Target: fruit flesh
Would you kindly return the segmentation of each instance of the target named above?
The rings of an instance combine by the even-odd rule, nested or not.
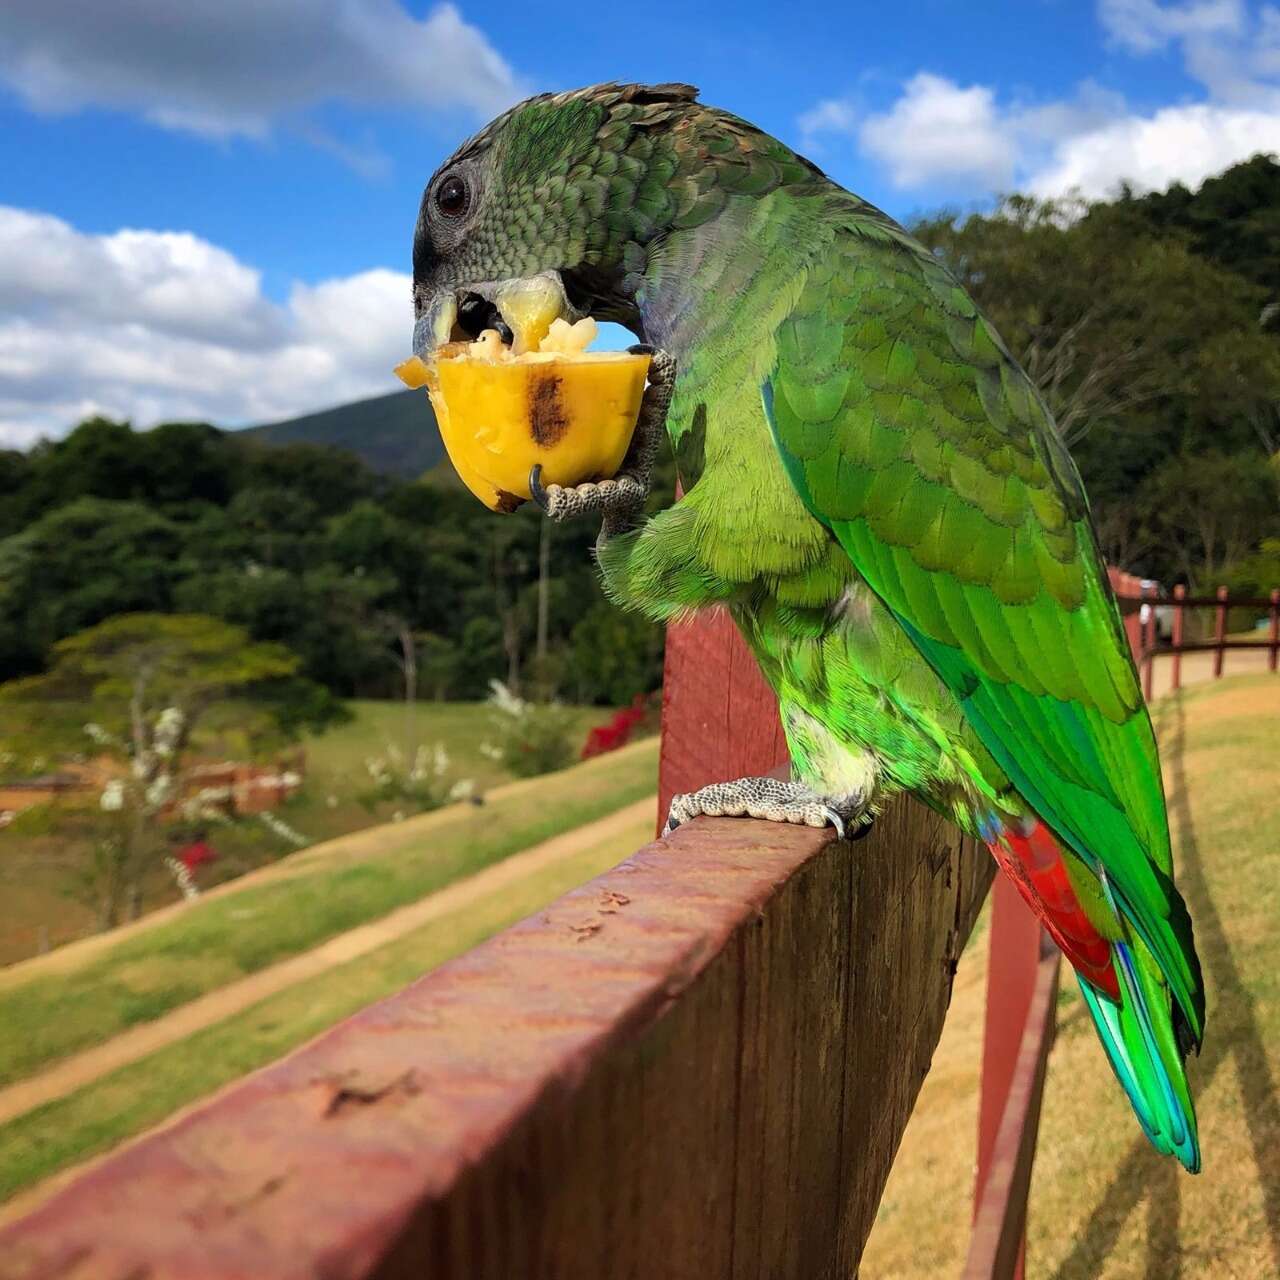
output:
[[[513,281],[499,289],[495,301],[503,318],[512,330],[513,337],[512,350],[516,356],[540,349],[539,345],[559,318],[562,304],[562,291],[557,284],[544,275],[528,279]]]
[[[447,343],[428,363],[415,356],[395,369],[407,386],[428,388],[446,450],[460,478],[485,505],[496,511],[510,511],[531,496],[527,480],[533,465],[541,465],[543,483],[569,486],[616,475],[634,432],[649,363],[648,355],[585,351],[597,329],[589,317],[572,324],[554,317],[540,334],[545,314],[531,308],[531,318],[521,317],[512,325],[517,347],[537,338],[538,349],[521,354],[503,344],[495,331],[485,331],[475,343]]]

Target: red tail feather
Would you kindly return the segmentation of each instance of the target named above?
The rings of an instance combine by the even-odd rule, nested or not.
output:
[[[1053,835],[1039,819],[1027,835],[1006,828],[997,840],[987,844],[1000,867],[1009,875],[1027,902],[1080,975],[1114,999],[1119,1000],[1119,982],[1113,966],[1111,943],[1097,931],[1085,913],[1063,866],[1063,855]]]

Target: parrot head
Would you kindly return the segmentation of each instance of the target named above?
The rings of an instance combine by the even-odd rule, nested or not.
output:
[[[475,338],[483,328],[510,329],[502,304],[513,284],[537,277],[561,316],[572,321],[588,313],[635,325],[634,303],[625,291],[627,245],[642,243],[663,228],[644,213],[645,187],[654,187],[649,163],[662,147],[651,137],[655,129],[670,129],[696,98],[696,89],[683,85],[603,85],[572,92],[534,97],[510,109],[461,146],[433,175],[423,193],[413,246],[414,352],[426,355],[446,341]],[[651,190],[647,206],[656,214],[654,194]]]
[[[510,109],[461,146],[433,175],[424,191],[414,238],[414,353],[427,357],[443,343],[473,338],[486,328],[511,329],[505,301],[520,294],[519,285],[534,280],[561,317],[573,321],[587,314],[619,322],[643,334],[636,299],[652,243],[704,225],[721,213],[729,199],[761,195],[799,172],[811,177],[815,168],[738,118],[697,103],[697,90],[685,84],[637,85],[607,84],[565,93],[534,97]]]

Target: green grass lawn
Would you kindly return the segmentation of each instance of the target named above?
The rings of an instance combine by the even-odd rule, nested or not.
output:
[[[353,776],[365,778],[364,761],[370,755],[382,754],[389,743],[403,749],[411,736],[407,731],[404,704],[390,701],[355,700],[346,704],[356,717],[353,722],[306,740],[308,770],[318,778],[339,780]],[[509,780],[511,775],[484,756],[478,748],[488,735],[489,712],[485,703],[421,702],[415,705],[412,724],[416,740],[429,745],[439,740],[447,749],[452,761],[451,776],[472,778],[485,787]],[[608,708],[584,707],[570,709],[573,717],[570,738],[576,756],[591,726],[606,722],[612,713]]]
[[[101,820],[92,801],[29,812],[14,827],[0,830],[0,966],[30,957],[42,947],[57,946],[94,930],[93,912],[72,893],[76,864],[91,846]],[[408,737],[403,703],[363,700],[349,703],[354,721],[306,740],[307,776],[304,785],[278,814],[311,844],[391,820],[396,804],[382,804],[371,813],[357,801],[357,794],[369,785],[365,759],[384,754],[389,742],[403,749]],[[490,713],[485,703],[421,703],[414,707],[413,728],[418,741],[430,745],[440,741],[450,756],[449,779],[471,778],[482,790],[512,779],[510,774],[478,750],[489,732]],[[254,818],[229,827],[212,829],[211,837],[220,859],[201,874],[201,885],[207,888],[291,853],[296,847]],[[158,862],[145,882],[144,909],[149,911],[179,898],[171,877]],[[612,713],[605,707],[573,708],[570,740],[576,754],[591,726],[605,722]]]
[[[106,1039],[127,1027],[155,1019],[196,997],[312,947],[529,846],[606,815],[656,790],[657,743],[655,739],[542,778],[516,795],[496,798],[483,805],[384,827],[354,839],[340,852],[298,854],[298,873],[196,903],[176,917],[124,939],[73,968],[13,982],[0,981],[0,1086],[19,1079],[58,1059]]]
[[[628,832],[527,877],[490,898],[462,908],[368,954],[282,992],[218,1024],[0,1126],[0,1201],[61,1169],[120,1142],[224,1084],[276,1058],[378,998],[394,992],[423,973],[553,900],[560,894],[603,871],[653,837],[652,823],[647,819]]]
[[[1027,1274],[1057,1280],[1198,1276],[1247,1279],[1280,1275],[1280,825],[1280,678],[1262,675],[1197,685],[1154,706],[1171,820],[1177,881],[1189,904],[1206,979],[1208,1011],[1204,1051],[1188,1067],[1199,1119],[1205,1169],[1194,1179],[1150,1149],[1105,1061],[1073,978],[1064,971],[1057,1038],[1050,1057],[1030,1203]],[[863,1274],[904,1278],[958,1274],[968,1244],[987,947],[969,947],[960,966],[947,1026],[893,1170],[864,1259]]]

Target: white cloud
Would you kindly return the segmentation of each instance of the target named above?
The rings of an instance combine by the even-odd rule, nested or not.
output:
[[[814,151],[821,150],[823,135],[852,136],[857,132],[858,111],[851,102],[839,98],[822,100],[797,119],[804,149]]]
[[[938,184],[990,191],[1006,189],[1025,178],[1032,167],[1048,160],[1056,144],[1103,126],[1125,111],[1124,98],[1086,80],[1073,98],[1032,105],[999,103],[994,89],[980,85],[963,86],[933,73],[921,72],[905,84],[901,95],[887,111],[865,117],[856,133],[861,150],[884,166],[895,186],[906,189]]]
[[[1098,0],[1098,17],[1103,28],[1114,43],[1135,54],[1146,54],[1165,48],[1171,41],[1194,37],[1239,35],[1245,27],[1246,15],[1243,0],[1194,0],[1180,4],[1162,4],[1155,0]]]
[[[1193,187],[1207,177],[1260,151],[1280,151],[1280,10],[1269,5],[1253,10],[1242,0],[1190,0],[1174,5],[1154,0],[1099,0],[1098,17],[1113,43],[1138,56],[1176,47],[1187,74],[1205,90],[1204,101],[1166,106],[1150,114],[1126,114],[1062,140],[1054,156],[1031,177],[1030,188],[1045,194],[1076,186],[1088,196],[1104,195],[1124,179],[1139,189],[1160,189],[1177,180]]]
[[[32,110],[56,114],[94,106],[134,112],[158,125],[212,137],[266,136],[273,123],[327,103],[467,110],[489,116],[521,95],[516,76],[478,28],[466,22],[453,4],[441,4],[419,20],[394,0],[219,0],[215,3],[174,4],[174,0],[114,0],[110,3],[86,3],[82,0],[0,5],[0,75]]]
[[[858,134],[861,148],[885,167],[896,187],[911,188],[933,181],[959,178],[977,181],[988,187],[1004,186],[1012,175],[1016,156],[1015,140],[1001,126],[992,89],[982,86],[963,87],[943,77],[922,71],[905,84],[903,94],[888,112],[867,117]]]
[[[1280,152],[1280,113],[1239,110],[1202,104],[1162,109],[1150,117],[1129,117],[1062,142],[1052,161],[1029,179],[1028,188],[1038,195],[1055,195],[1077,187],[1088,198],[1110,195],[1120,181],[1127,181],[1138,190],[1160,190],[1177,181],[1192,187],[1234,163],[1261,151]]]
[[[380,268],[312,285],[296,285],[283,306],[262,295],[259,273],[224,250],[188,233],[125,229],[109,235],[86,235],[53,216],[0,207],[0,444],[26,446],[41,435],[58,436],[91,412],[132,419],[138,426],[181,417],[225,424],[270,420],[397,388],[389,370],[408,350],[412,320],[409,275]]]
[[[991,85],[962,85],[932,72],[920,72],[904,84],[900,96],[887,110],[857,119],[851,100],[826,98],[798,119],[802,135],[840,134],[855,137],[862,152],[880,164],[898,188],[941,187],[950,193],[972,195],[1019,188],[1051,196],[1076,188],[1089,197],[1105,196],[1124,181],[1140,189],[1162,188],[1177,180],[1192,185],[1260,151],[1280,151],[1280,8],[1268,4],[1254,11],[1241,0],[1192,0],[1174,5],[1152,0],[1098,0],[1099,19],[1112,44],[1139,57],[1176,47],[1189,76],[1204,89],[1204,101],[1167,106],[1148,113],[1135,113],[1121,95],[1086,80],[1071,98],[1037,103],[1002,99]]]

